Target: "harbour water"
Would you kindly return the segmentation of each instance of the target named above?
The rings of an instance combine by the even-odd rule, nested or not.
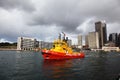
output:
[[[41,53],[39,52],[19,51],[0,51],[0,80],[117,80],[118,76],[120,73],[120,53],[114,52],[103,53],[101,52],[88,52],[86,53],[86,57],[82,59],[78,59],[62,60],[43,60]]]

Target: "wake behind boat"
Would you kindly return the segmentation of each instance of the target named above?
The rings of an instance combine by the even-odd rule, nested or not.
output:
[[[44,49],[42,51],[42,55],[44,59],[71,59],[80,58],[84,58],[85,56],[86,55],[82,52],[74,52],[71,47],[68,46],[68,38],[64,36],[66,35],[63,33],[64,35],[62,40],[61,38],[61,34],[59,34],[59,38],[53,42],[53,46],[50,50]]]

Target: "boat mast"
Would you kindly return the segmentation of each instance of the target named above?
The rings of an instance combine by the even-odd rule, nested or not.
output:
[[[63,32],[62,31],[63,35],[63,41],[67,41],[65,39],[65,33]]]
[[[61,40],[61,33],[59,33],[58,39]]]

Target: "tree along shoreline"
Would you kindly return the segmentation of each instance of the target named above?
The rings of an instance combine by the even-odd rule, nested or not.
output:
[[[3,42],[1,43],[0,44],[0,50],[16,50],[17,48],[17,43],[13,43]]]

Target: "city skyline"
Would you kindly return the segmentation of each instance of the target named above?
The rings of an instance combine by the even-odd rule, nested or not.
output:
[[[77,42],[77,38],[78,34],[85,35],[89,33],[90,32],[94,31],[94,22],[99,21],[104,21],[105,19],[107,26],[107,32],[108,36],[110,33],[120,33],[120,28],[119,30],[120,22],[120,15],[118,14],[120,11],[120,4],[119,6],[120,1],[118,0],[105,0],[107,1],[102,0],[98,2],[99,1],[93,0],[64,0],[51,0],[53,1],[45,0],[24,0],[26,1],[20,0],[10,0],[12,1],[6,0],[1,0],[0,3],[0,29],[0,42],[4,42],[6,41],[11,42],[15,42],[17,41],[17,37],[25,37],[23,36],[29,37],[33,37],[37,39],[37,40],[48,41],[52,41],[57,38],[58,34],[61,32],[65,32],[68,37],[76,44]],[[108,5],[111,3],[112,3],[112,5]]]

